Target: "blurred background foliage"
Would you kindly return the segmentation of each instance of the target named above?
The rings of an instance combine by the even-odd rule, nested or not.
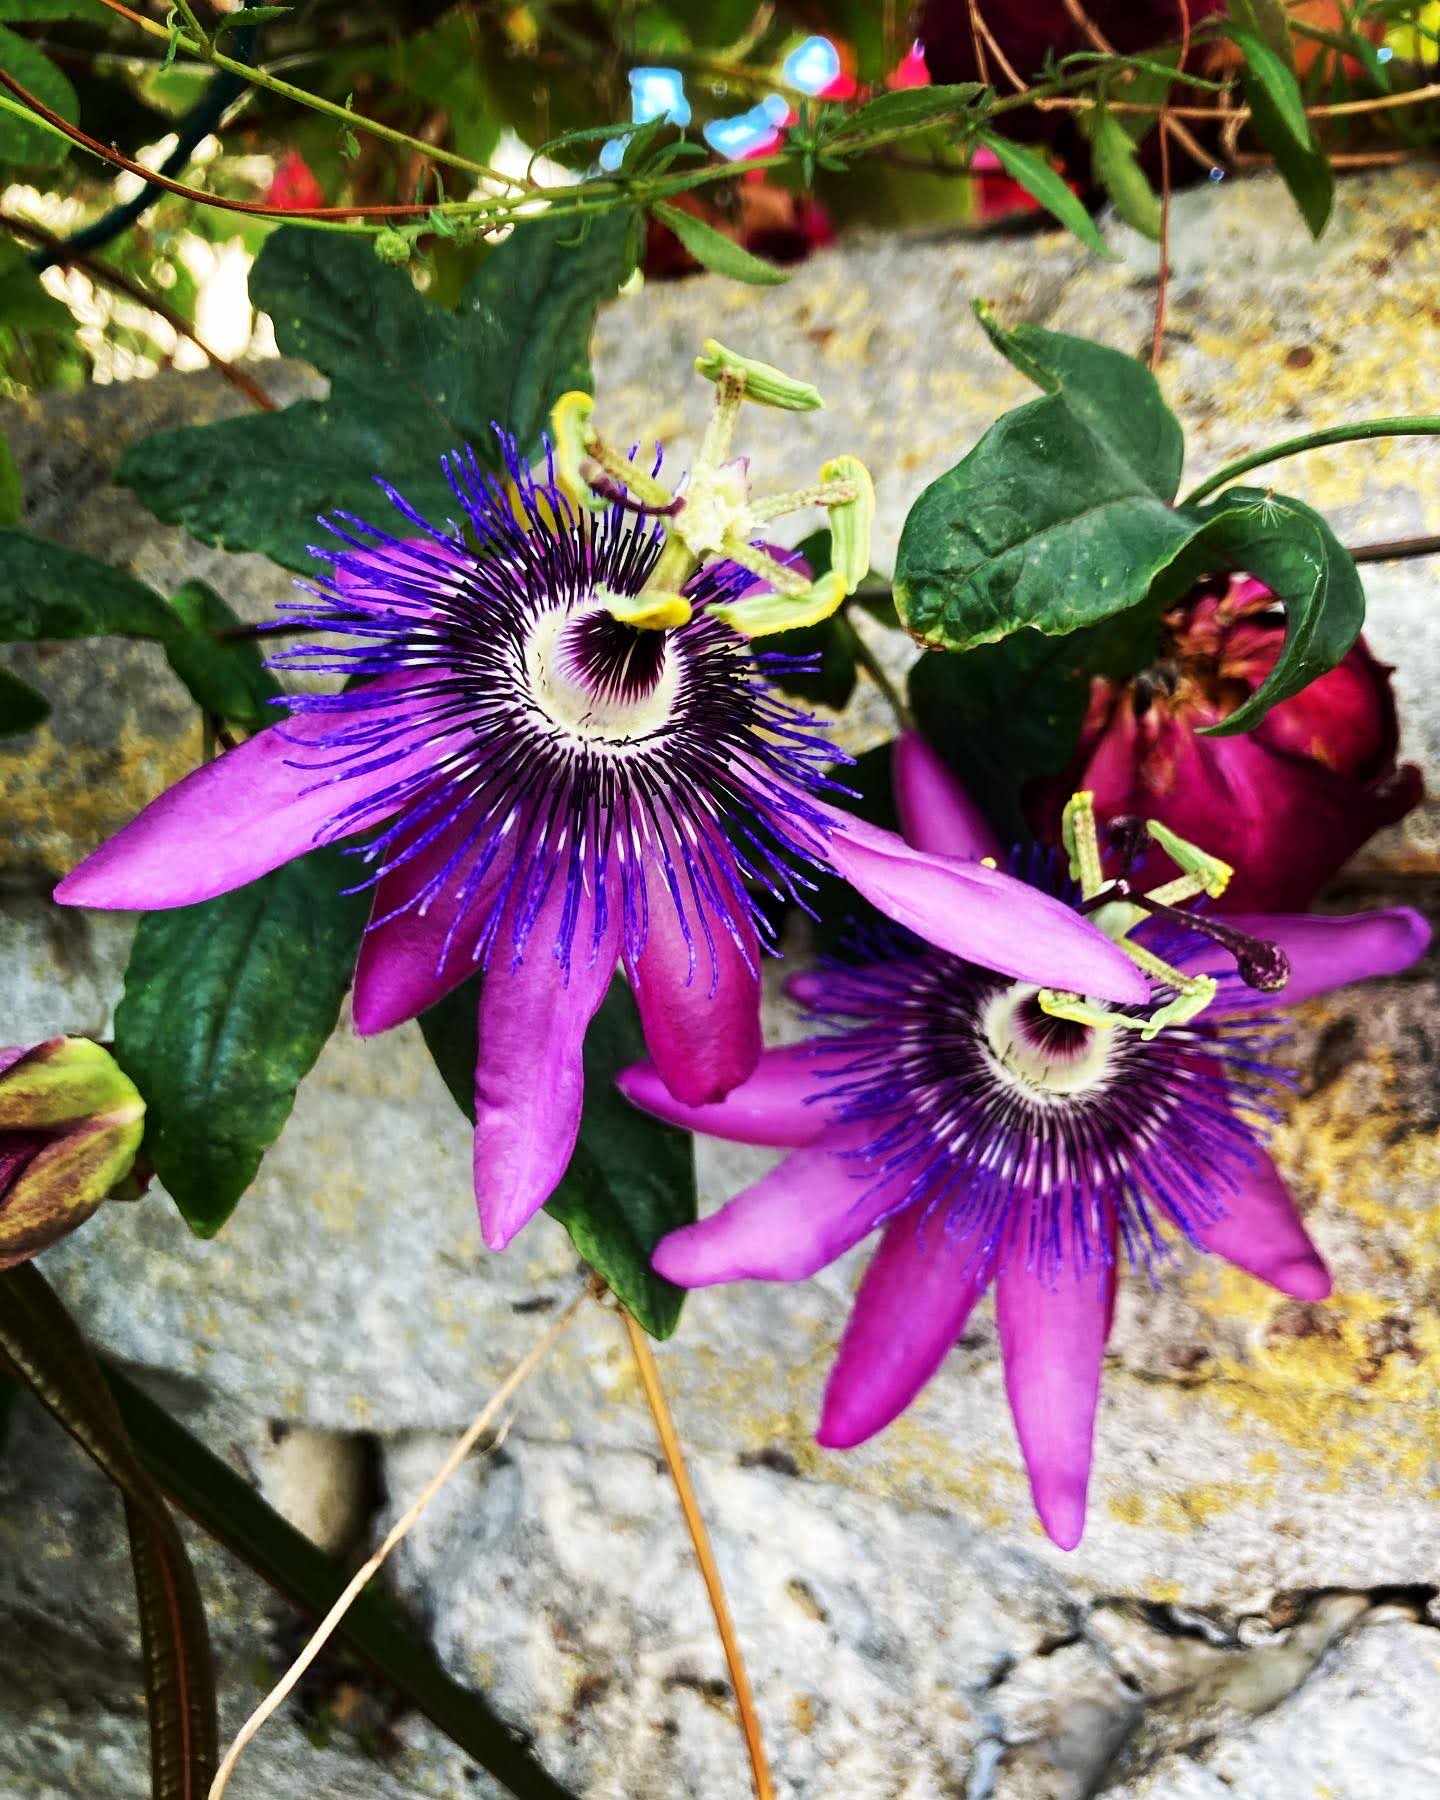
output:
[[[0,71],[100,144],[216,195],[283,214],[321,207],[456,202],[487,192],[487,181],[431,160],[429,149],[547,185],[614,173],[635,123],[657,117],[670,126],[669,173],[729,160],[729,174],[669,198],[692,216],[782,266],[857,225],[1024,225],[1037,204],[989,149],[952,120],[854,156],[812,154],[826,118],[870,97],[938,82],[988,81],[997,99],[1014,100],[1007,64],[1028,82],[1090,62],[1101,104],[1087,113],[1011,108],[994,122],[1005,139],[1031,145],[1088,206],[1109,196],[1139,229],[1156,229],[1160,101],[1185,102],[1169,180],[1214,179],[1282,150],[1235,113],[1268,38],[1311,109],[1378,101],[1374,109],[1310,119],[1331,164],[1393,161],[1428,152],[1440,122],[1433,94],[1440,40],[1437,0],[1232,0],[1225,20],[1212,0],[1093,1],[1087,13],[1064,0],[1012,0],[984,8],[992,52],[977,55],[969,0],[692,0],[460,0],[301,0],[287,7],[168,6],[165,0],[0,0]],[[226,359],[271,347],[246,298],[246,271],[273,221],[148,190],[25,112],[10,88],[0,103],[0,391],[10,395],[204,364],[201,342]],[[487,253],[487,241],[437,214],[435,230],[411,225],[391,248],[439,300],[452,301]],[[414,141],[390,142],[212,64],[175,32],[194,27],[224,54]],[[695,247],[651,214],[642,251],[646,278],[672,278],[695,269]],[[1183,39],[1191,27],[1190,87],[1170,86],[1163,61],[1102,67],[1097,43],[1124,54]],[[1106,110],[1122,94],[1152,111]]]

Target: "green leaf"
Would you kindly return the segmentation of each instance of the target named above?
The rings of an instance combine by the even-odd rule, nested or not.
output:
[[[453,313],[417,293],[406,271],[378,266],[369,241],[285,227],[269,237],[252,273],[251,299],[272,316],[280,350],[311,362],[331,379],[328,398],[152,436],[130,446],[116,472],[158,516],[226,549],[260,550],[293,569],[311,568],[307,547],[319,537],[316,516],[344,509],[374,519],[389,512],[373,478],[383,474],[423,513],[442,521],[456,510],[439,458],[470,441],[483,465],[499,466],[492,420],[512,431],[527,454],[537,447],[552,404],[568,388],[590,388],[588,348],[597,310],[626,276],[630,215],[623,210],[594,221],[536,219],[523,222],[485,261]]]
[[[991,150],[1006,173],[1085,245],[1110,260],[1116,260],[1116,254],[1104,241],[1085,207],[1065,181],[1039,153],[987,129],[977,133],[977,141]]]
[[[1158,241],[1161,235],[1162,207],[1138,159],[1137,144],[1100,99],[1095,107],[1081,117],[1082,127],[1091,144],[1094,172],[1121,219],[1150,239]]]
[[[0,25],[0,66],[53,112],[72,124],[78,119],[78,104],[73,87],[61,71],[30,42]],[[50,169],[61,163],[71,147],[70,142],[49,123],[32,114],[25,118],[7,106],[0,114],[0,163]]]
[[[649,1258],[662,1235],[696,1219],[696,1198],[693,1158],[689,1136],[656,1122],[627,1103],[613,1084],[618,1071],[646,1054],[634,1003],[623,981],[617,978],[590,1026],[584,1046],[585,1101],[577,1147],[564,1179],[545,1209],[566,1227],[576,1248],[653,1337],[669,1337],[677,1324],[685,1293],[652,1271]],[[462,985],[419,1019],[427,1046],[456,1103],[474,1121],[474,1074],[478,1052],[478,977]]]
[[[240,1476],[115,1367],[103,1371],[139,1459],[170,1500],[227,1549],[312,1619],[323,1617],[348,1583],[350,1572],[310,1542],[275,1511]],[[372,1584],[352,1604],[335,1633],[455,1743],[520,1800],[569,1800],[569,1796],[527,1753],[510,1727],[491,1710],[484,1699],[448,1676],[425,1645],[402,1627],[387,1596]]]
[[[1328,220],[1334,200],[1334,178],[1328,159],[1312,134],[1298,82],[1284,62],[1257,38],[1242,30],[1232,30],[1230,34],[1243,53],[1242,83],[1257,137],[1275,158],[1276,164],[1313,236],[1320,237]]]
[[[5,572],[0,588],[0,641],[30,641],[112,635],[164,639],[176,632],[176,619],[159,595],[133,577],[84,554],[16,529],[0,529],[0,566]]]
[[[975,100],[989,91],[981,83],[961,83],[948,85],[892,90],[871,99],[846,117],[837,142],[876,132],[914,131],[948,122],[959,122],[973,112]]]
[[[1004,331],[982,310],[981,321],[1008,358],[1051,392],[1002,416],[965,458],[922,493],[906,520],[896,557],[895,600],[904,627],[929,647],[966,651],[1027,626],[1055,636],[1098,622],[1145,600],[1156,577],[1194,535],[1199,525],[1166,503],[1178,477],[1181,446],[1179,427],[1165,408],[1152,376],[1132,359],[1099,345],[1030,327]]]
[[[21,478],[7,439],[0,432],[0,528],[9,528],[18,525],[23,509],[23,494]]]
[[[719,274],[753,285],[779,285],[790,279],[787,271],[755,255],[700,218],[664,202],[655,202],[651,209],[653,215],[672,231],[687,251],[706,268]]]
[[[162,1496],[136,1455],[105,1381],[72,1319],[33,1265],[22,1265],[0,1274],[0,1356],[123,1493],[140,1620],[150,1728],[153,1797],[157,1800],[204,1800],[217,1763],[216,1701],[208,1632],[200,1593],[182,1539]]]
[[[18,735],[34,729],[49,716],[52,709],[47,698],[8,671],[0,669],[0,736]]]
[[[197,905],[144,915],[137,931],[115,1020],[115,1056],[148,1102],[146,1147],[159,1177],[196,1235],[211,1236],[223,1226],[291,1112],[297,1087],[332,1032],[350,981],[365,921],[369,896],[341,892],[354,881],[354,867],[338,850],[322,848],[233,893]]]
[[[242,623],[223,597],[199,580],[185,583],[169,602],[184,630],[165,645],[168,661],[203,711],[211,717],[253,733],[276,721],[279,713],[270,702],[280,694],[280,687],[264,664],[259,645],[254,640],[222,641],[214,634]]]
[[[1228,0],[1226,15],[1231,26],[1259,40],[1293,73],[1296,67],[1288,12],[1283,0]]]
[[[1273,591],[1286,612],[1286,635],[1282,652],[1261,688],[1220,724],[1209,728],[1209,735],[1231,735],[1253,729],[1272,708],[1339,664],[1364,625],[1365,594],[1355,561],[1320,515],[1299,500],[1259,489],[1231,488],[1215,503],[1186,510],[1199,525],[1198,535],[1166,576],[1159,594],[1162,604],[1185,590],[1198,575],[1224,569],[1247,571]]]
[[[279,5],[248,6],[245,10],[223,15],[214,22],[210,29],[211,42],[216,42],[228,31],[239,28],[251,28],[276,21],[289,15],[295,10],[293,6]]]
[[[105,23],[110,16],[100,0],[0,0],[0,20],[19,22],[43,22],[77,18],[96,23]]]
[[[66,306],[47,292],[20,245],[10,238],[0,241],[0,323],[14,330],[73,335],[76,328],[74,317]]]

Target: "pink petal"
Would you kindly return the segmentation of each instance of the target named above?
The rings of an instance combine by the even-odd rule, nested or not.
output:
[[[1247,934],[1280,945],[1290,960],[1291,976],[1284,989],[1268,994],[1241,987],[1237,980],[1224,983],[1214,1015],[1299,1003],[1354,981],[1400,973],[1420,958],[1431,943],[1431,928],[1419,912],[1401,907],[1339,917],[1299,914],[1226,915],[1225,922]],[[1219,946],[1207,943],[1180,961],[1186,973],[1234,974],[1234,958]]]
[[[1096,1406],[1115,1282],[1114,1262],[1087,1270],[1067,1265],[1047,1280],[1026,1265],[1024,1237],[1014,1244],[997,1277],[997,1310],[1008,1397],[1029,1476],[1036,1510],[1048,1535],[1062,1549],[1072,1549],[1083,1535]]]
[[[403,603],[416,589],[452,594],[461,586],[455,572],[471,569],[475,560],[462,548],[419,536],[357,550],[348,548],[337,555],[333,568],[332,581],[347,603],[394,610],[398,585]]]
[[[738,898],[727,896],[734,928],[690,892],[683,871],[680,877],[689,936],[655,863],[647,870],[648,926],[643,950],[637,959],[626,955],[625,964],[639,1010],[645,1041],[661,1077],[677,1099],[694,1106],[717,1101],[753,1073],[761,1051],[759,947],[754,927]]]
[[[838,1126],[810,1146],[796,1150],[779,1167],[705,1220],[668,1234],[657,1247],[651,1262],[657,1271],[680,1286],[694,1287],[741,1279],[788,1281],[807,1278],[845,1252],[873,1229],[883,1213],[903,1199],[904,1181],[877,1182],[863,1159],[841,1153],[864,1147],[879,1131],[878,1125]]]
[[[300,712],[197,770],[166,791],[59,883],[54,894],[59,903],[99,909],[158,910],[196,903],[243,886],[312,848],[318,837],[339,813],[434,767],[444,748],[426,740],[390,760],[388,749],[355,756],[360,772],[345,773],[332,767],[341,752],[316,741],[351,724],[361,727],[377,719],[372,706]],[[416,676],[387,677],[364,690],[369,697],[393,690],[397,726],[407,717],[406,695]],[[378,815],[363,817],[342,836],[370,828]]]
[[[1320,1301],[1330,1295],[1332,1283],[1327,1269],[1303,1225],[1279,1173],[1269,1157],[1258,1151],[1259,1164],[1244,1177],[1240,1193],[1225,1199],[1225,1212],[1217,1221],[1195,1227],[1194,1236],[1201,1245],[1282,1292],[1302,1301]]]
[[[994,1268],[972,1235],[947,1233],[943,1216],[924,1220],[922,1207],[912,1205],[889,1222],[861,1283],[826,1390],[817,1442],[829,1448],[850,1448],[880,1431],[902,1413],[937,1370],[960,1335],[975,1304],[988,1285]]]
[[[1001,846],[984,817],[928,742],[914,730],[904,730],[896,740],[892,756],[893,780],[902,833],[907,843],[919,851],[972,860],[1002,856]]]
[[[1104,934],[1060,901],[1009,875],[976,863],[911,850],[901,838],[833,808],[823,807],[834,826],[824,851],[834,870],[887,915],[937,947],[1015,978],[1120,1002],[1141,1003],[1150,998],[1149,984],[1131,961]]]
[[[485,1243],[501,1251],[551,1195],[566,1171],[577,1140],[583,1099],[582,1047],[586,1030],[608,989],[618,958],[621,913],[617,884],[610,883],[607,923],[593,952],[594,899],[587,894],[580,908],[568,974],[553,951],[566,895],[562,870],[537,916],[518,967],[510,963],[511,923],[520,895],[510,901],[481,987],[474,1151],[475,1188]]]
[[[799,1147],[810,1143],[830,1124],[833,1115],[815,1101],[819,1077],[826,1067],[823,1055],[817,1056],[817,1047],[834,1047],[841,1039],[823,1038],[763,1051],[754,1072],[720,1101],[692,1106],[676,1099],[652,1063],[635,1064],[617,1076],[617,1085],[631,1102],[670,1124],[698,1133],[704,1133],[734,1142],[781,1147]]]
[[[427,1010],[475,971],[475,953],[500,885],[510,870],[514,852],[514,835],[508,837],[474,893],[464,896],[464,915],[457,924],[456,915],[475,858],[467,855],[442,889],[424,901],[416,901],[455,853],[462,850],[480,815],[473,807],[460,815],[435,841],[396,866],[377,884],[371,919],[358,958],[353,1001],[354,1027],[362,1037],[384,1031]]]

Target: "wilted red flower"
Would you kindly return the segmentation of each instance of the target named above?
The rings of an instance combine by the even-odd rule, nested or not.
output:
[[[1133,814],[1156,819],[1183,837],[1199,839],[1238,871],[1221,904],[1227,910],[1303,909],[1372,833],[1404,816],[1422,797],[1421,775],[1414,765],[1397,765],[1398,727],[1388,668],[1376,660],[1361,639],[1337,667],[1270,711],[1254,732],[1228,737],[1200,737],[1199,728],[1222,721],[1259,688],[1280,655],[1285,626],[1269,590],[1249,577],[1234,577],[1223,588],[1211,583],[1167,616],[1168,652],[1153,668],[1125,684],[1096,678],[1077,758],[1066,774],[1037,794],[1032,810],[1038,830],[1051,831],[1071,790],[1090,788],[1103,821]]]
[[[278,158],[274,174],[263,196],[264,203],[277,210],[298,211],[324,206],[326,198],[316,178],[300,152],[290,148]]]

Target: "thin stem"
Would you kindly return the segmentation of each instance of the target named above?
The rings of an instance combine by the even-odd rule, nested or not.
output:
[[[1440,554],[1440,534],[1398,540],[1384,541],[1349,547],[1350,556],[1358,563],[1389,562]]]
[[[588,1284],[572,1298],[541,1339],[507,1377],[456,1442],[430,1481],[385,1537],[384,1541],[347,1585],[291,1667],[242,1726],[223,1759],[209,1791],[208,1800],[221,1800],[239,1759],[247,1745],[288,1696],[392,1550],[403,1540],[448,1480],[483,1437],[506,1404],[530,1376],[572,1321],[592,1290]]]
[[[903,730],[915,729],[915,720],[906,701],[894,684],[878,658],[849,617],[848,608],[845,622],[851,633],[853,641],[853,652],[856,663],[863,668],[895,714],[898,723]]]
[[[774,1789],[755,1710],[753,1695],[715,1560],[647,1336],[623,1305],[619,1310],[702,1575],[724,1651],[749,1756],[756,1800],[774,1800]]]
[[[262,410],[277,411],[277,403],[252,377],[209,347],[180,313],[163,300],[98,259],[71,248],[61,239],[28,221],[0,211],[0,224],[42,246],[52,253],[54,263],[80,269],[94,281],[124,295],[166,320],[176,332],[196,345],[222,377]]]
[[[513,187],[529,185],[499,173],[488,165],[426,143],[392,127],[351,112],[348,108],[214,49],[186,6],[180,7],[200,40],[199,44],[181,33],[176,35],[177,48],[260,87],[343,122],[347,126],[471,174],[503,182]],[[165,27],[134,12],[116,0],[100,0],[102,4],[155,37],[168,41],[172,33]]]
[[[1339,425],[1283,441],[1262,451],[1258,451],[1225,466],[1207,478],[1191,491],[1182,504],[1193,505],[1252,469],[1314,449],[1337,444],[1393,437],[1440,435],[1440,415],[1380,419],[1352,425]]]
[[[208,61],[213,53],[210,37],[201,24],[188,0],[174,0],[175,9],[181,16],[197,41],[200,54]]]

